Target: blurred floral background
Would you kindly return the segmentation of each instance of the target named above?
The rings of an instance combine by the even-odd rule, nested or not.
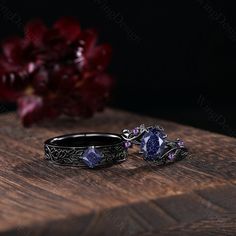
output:
[[[48,92],[41,90],[41,86],[30,84],[31,89],[23,89],[29,99],[22,95],[17,99],[19,106],[19,114],[26,125],[39,118],[58,116],[59,113],[83,116],[88,116],[106,105],[116,108],[123,109],[141,114],[150,115],[236,137],[235,81],[236,75],[236,30],[235,1],[211,1],[199,0],[167,1],[157,2],[153,0],[141,1],[80,0],[57,1],[31,1],[27,0],[17,1],[8,1],[0,0],[0,38],[4,49],[8,36],[17,35],[26,42],[25,26],[32,28],[31,20],[37,18],[44,22],[44,26],[40,23],[35,33],[44,36],[45,27],[50,31],[51,36],[39,47],[40,39],[34,47],[38,50],[53,43],[51,37],[56,37],[58,41],[52,51],[46,50],[40,65],[30,64],[30,69],[34,68],[34,80],[47,77],[49,72],[50,81],[53,85]],[[100,79],[96,76],[91,76],[90,82],[95,88],[95,81],[101,83],[98,90],[87,90],[84,83],[79,89],[85,94],[82,100],[79,92],[68,95],[65,109],[59,109],[65,100],[62,95],[66,92],[56,92],[60,88],[55,88],[54,79],[62,76],[55,75],[55,68],[51,68],[49,61],[51,56],[56,63],[60,64],[61,70],[60,74],[79,75],[78,80],[88,81],[80,72],[76,74],[73,70],[78,68],[80,51],[72,49],[83,46],[69,43],[68,49],[65,49],[65,40],[67,33],[58,37],[56,31],[64,28],[55,25],[62,16],[69,16],[77,20],[80,25],[74,24],[75,33],[68,37],[81,37],[85,31],[96,32],[97,42],[94,46],[93,54],[94,58],[87,60],[87,71],[98,73]],[[36,104],[40,107],[44,105],[42,116],[28,116],[21,110],[27,103]],[[27,59],[30,55],[27,48],[23,48],[24,56],[20,56],[22,61],[20,68],[25,70]],[[103,46],[107,53],[105,57],[100,61],[96,59],[96,50],[101,53]],[[17,107],[2,102],[2,111],[8,111]],[[8,74],[7,81],[15,80],[20,73]],[[62,100],[49,108],[44,106],[56,101],[55,94]],[[61,52],[70,55],[64,62],[60,62]],[[103,72],[94,70],[99,63],[103,64],[104,68]],[[1,90],[1,97],[9,95],[9,85],[7,90]],[[9,66],[1,64],[1,70],[11,71]],[[0,56],[10,58],[3,49]],[[55,51],[57,46],[63,48],[59,54]],[[76,96],[77,104],[73,104],[72,96]],[[14,96],[18,96],[15,91],[18,85],[14,84]],[[71,59],[76,66],[69,66]],[[102,100],[91,100],[86,98],[98,98]],[[34,54],[41,57],[43,52]],[[87,59],[88,54],[82,54]],[[86,105],[79,105],[81,102]]]

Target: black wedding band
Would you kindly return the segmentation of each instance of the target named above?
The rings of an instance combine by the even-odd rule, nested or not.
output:
[[[86,167],[93,168],[110,164],[117,163],[127,160],[128,152],[125,146],[125,142],[120,135],[116,134],[108,133],[79,133],[77,134],[72,134],[55,137],[50,139],[46,141],[44,146],[45,150],[45,159],[55,164],[63,165],[76,166]]]

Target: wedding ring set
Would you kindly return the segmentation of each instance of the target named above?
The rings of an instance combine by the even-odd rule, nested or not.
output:
[[[167,135],[165,134],[163,129],[158,126],[152,126],[146,127],[145,125],[141,125],[131,130],[125,129],[121,134],[107,133],[83,133],[71,134],[55,137],[48,140],[44,143],[45,153],[45,159],[55,164],[61,165],[74,166],[93,168],[98,168],[126,161],[128,156],[128,150],[134,146],[132,145],[138,145],[140,149],[139,153],[143,158],[146,161],[159,164],[164,164],[180,160],[187,156],[188,152],[182,140],[178,139],[171,141],[167,139]]]

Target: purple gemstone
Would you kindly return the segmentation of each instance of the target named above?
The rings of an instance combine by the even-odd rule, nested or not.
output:
[[[177,143],[180,148],[184,148],[185,146],[183,141],[181,140],[180,139]]]
[[[165,146],[165,144],[164,133],[163,133],[155,128],[148,130],[148,132],[142,137],[141,144],[141,150],[144,154],[145,155],[145,159],[150,160],[155,160],[160,158],[164,150]]]
[[[100,152],[93,147],[89,147],[84,153],[82,158],[84,162],[88,167],[93,168],[97,166],[101,161],[102,158]]]
[[[170,152],[168,155],[168,159],[172,161],[175,159],[175,153],[174,152]]]
[[[139,128],[137,127],[132,130],[132,131],[135,136],[139,134]]]
[[[126,141],[125,144],[125,148],[127,148],[127,149],[131,147],[132,145],[130,141]]]

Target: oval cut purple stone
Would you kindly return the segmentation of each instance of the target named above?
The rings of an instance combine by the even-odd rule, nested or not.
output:
[[[165,146],[165,138],[164,140],[165,134],[159,130],[155,128],[151,128],[153,129],[149,129],[142,138],[141,143],[141,151],[144,153],[146,161],[147,160],[155,160],[160,158],[164,150]]]
[[[100,152],[96,149],[93,147],[89,147],[84,153],[82,158],[84,163],[89,167],[92,168],[96,167],[101,161],[102,158]]]

